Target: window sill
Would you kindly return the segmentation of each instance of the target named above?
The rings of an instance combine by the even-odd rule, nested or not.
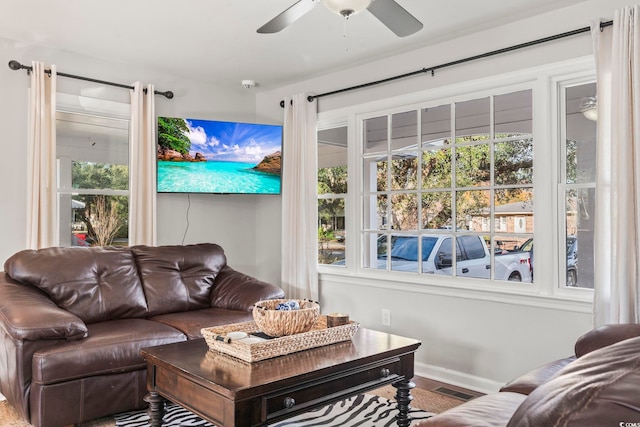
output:
[[[544,308],[583,313],[592,313],[593,291],[586,289],[574,289],[558,290],[554,293],[544,293],[538,285],[507,282],[491,282],[481,279],[473,279],[411,274],[391,274],[363,269],[358,273],[342,268],[318,266],[320,283],[328,283],[349,286],[359,286],[381,288],[404,292],[427,294],[456,298],[495,302],[532,307]]]

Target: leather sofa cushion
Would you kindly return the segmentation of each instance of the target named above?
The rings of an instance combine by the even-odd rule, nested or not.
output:
[[[140,353],[141,348],[183,341],[187,338],[180,332],[164,324],[143,319],[122,319],[87,325],[90,334],[86,339],[79,341],[73,341],[38,351],[34,354],[32,363],[33,373],[33,382],[40,384],[53,384],[80,378],[143,369],[146,365]]]
[[[513,415],[507,427],[557,427],[616,426],[628,423],[640,423],[640,408],[637,404],[640,379],[640,337],[625,340],[582,356],[559,372],[555,377],[532,392]]]
[[[76,247],[64,248],[55,247],[36,250],[24,250],[13,255],[4,263],[5,272],[12,278],[21,283],[38,287],[48,295],[56,305],[74,314],[87,324],[113,319],[145,317],[147,313],[147,307],[145,297],[132,253],[126,248],[103,247],[80,248]]]
[[[523,375],[520,376],[506,384],[500,389],[501,393],[506,391],[519,393],[527,395],[540,385],[546,382],[556,374],[563,368],[570,363],[577,359],[574,355],[566,358],[561,359],[550,362]]]
[[[502,427],[506,426],[513,413],[526,398],[526,396],[518,393],[502,392],[481,396],[444,412],[417,424],[416,427]],[[542,427],[542,424],[537,427]]]
[[[151,320],[168,325],[184,333],[190,339],[202,338],[201,328],[230,324],[235,323],[252,321],[253,317],[251,313],[244,311],[232,310],[216,308],[206,308],[206,309],[177,313],[172,313],[160,315],[150,318]]]
[[[210,306],[209,300],[214,281],[217,275],[226,264],[226,257],[222,248],[215,244],[195,244],[197,245],[151,247],[147,246],[135,246],[131,248],[137,263],[147,301],[150,316],[201,309]]]

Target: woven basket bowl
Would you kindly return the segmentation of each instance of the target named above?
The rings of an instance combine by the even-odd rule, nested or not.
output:
[[[279,337],[297,334],[309,331],[317,321],[320,313],[320,308],[318,303],[308,300],[296,300],[301,308],[297,310],[276,310],[276,306],[280,303],[290,301],[290,299],[274,299],[260,301],[255,304],[253,310],[253,317],[256,324],[261,331],[272,337]]]

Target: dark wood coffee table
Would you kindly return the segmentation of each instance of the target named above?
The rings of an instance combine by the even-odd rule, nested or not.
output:
[[[161,427],[166,398],[219,427],[243,426],[263,426],[351,396],[389,384],[397,388],[396,398],[399,411],[397,425],[403,427],[408,427],[411,421],[408,414],[411,400],[411,389],[416,386],[410,381],[414,374],[414,354],[421,343],[413,339],[360,328],[351,340],[253,363],[244,362],[229,356],[209,351],[206,342],[201,339],[142,349],[142,353],[148,365],[148,395],[145,400],[149,403],[150,423],[152,427]]]

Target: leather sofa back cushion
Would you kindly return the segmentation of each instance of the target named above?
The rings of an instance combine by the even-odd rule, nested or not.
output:
[[[55,304],[77,316],[86,323],[92,323],[114,319],[145,317],[147,313],[147,307],[143,290],[132,253],[126,248],[102,247],[80,248],[76,247],[66,248],[55,247],[36,250],[24,250],[13,255],[5,262],[4,271],[16,281],[35,286],[46,292]]]
[[[222,248],[215,244],[198,244],[194,245],[150,247],[146,246],[135,246],[131,248],[137,263],[147,301],[150,316],[193,310],[210,307],[209,298],[216,276],[226,264],[226,257]]]
[[[581,357],[561,370],[552,379],[536,388],[518,408],[510,420],[508,427],[560,427],[613,426],[640,422],[640,408],[637,404],[640,379],[640,337],[635,337],[594,351]]]

